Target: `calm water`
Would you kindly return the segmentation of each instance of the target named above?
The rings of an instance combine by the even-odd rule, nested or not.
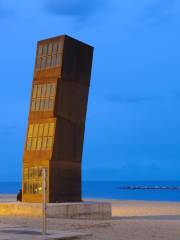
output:
[[[131,181],[124,182],[120,181],[122,182],[83,182],[83,197],[86,198],[104,198],[108,199],[127,200],[143,200],[166,201],[180,201],[180,190],[128,190],[118,189],[118,187],[137,186],[180,186],[180,181],[174,182],[165,181],[157,182],[158,181],[150,182],[139,182],[135,181],[129,182]],[[18,182],[14,182],[2,183],[1,181],[0,186],[0,194],[13,194],[17,193],[20,188],[21,184]]]

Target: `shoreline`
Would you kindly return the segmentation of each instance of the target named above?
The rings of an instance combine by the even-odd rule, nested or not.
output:
[[[180,204],[180,200],[175,200],[171,201],[167,200],[146,200],[128,199],[120,199],[108,198],[90,197],[92,198],[87,197],[83,197],[82,200],[83,201],[94,201],[111,202],[115,203],[116,202],[122,202],[139,203],[154,203],[161,204],[159,203],[166,204]],[[0,192],[0,201],[1,203],[3,199],[6,202],[13,201],[11,202],[16,202],[16,194],[1,194]]]
[[[175,201],[163,200],[138,200],[126,199],[128,200],[124,199],[116,199],[110,198],[112,199],[108,198],[84,198],[81,200],[88,201],[95,201],[110,202],[140,202],[144,203],[142,202],[149,203],[147,202],[152,203],[165,203],[174,204],[172,203],[177,204],[175,203],[179,204],[178,203],[180,204],[180,200]]]

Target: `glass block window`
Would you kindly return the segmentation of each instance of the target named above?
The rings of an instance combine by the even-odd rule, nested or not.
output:
[[[26,145],[26,151],[36,151],[51,150],[53,145],[54,134],[55,128],[55,123],[37,123],[35,124],[30,124],[28,129]]]
[[[25,168],[24,171],[24,194],[42,194],[42,173],[43,167],[39,166],[41,167],[35,167]],[[48,169],[46,168],[45,167],[46,171],[46,179],[48,179]]]
[[[56,84],[36,84],[38,85],[34,85],[33,88],[31,104],[31,111],[53,111],[54,107],[55,98],[56,92]]]
[[[38,51],[37,55],[40,56],[42,55],[42,48],[43,50],[42,45],[40,45],[38,49]]]
[[[45,44],[39,45],[38,50],[37,48],[36,65],[35,69],[39,71],[40,70],[49,69],[47,68],[52,68],[60,66],[61,62],[62,54],[62,41],[61,40],[57,41],[53,41],[47,44]]]

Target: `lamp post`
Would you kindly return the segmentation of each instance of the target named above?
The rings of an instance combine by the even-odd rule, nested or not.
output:
[[[44,167],[42,170],[42,224],[43,222],[42,227],[42,234],[45,235],[46,235],[47,228],[46,219],[46,170]]]

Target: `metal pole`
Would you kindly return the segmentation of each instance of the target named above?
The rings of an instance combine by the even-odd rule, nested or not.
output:
[[[44,167],[42,170],[42,177],[43,177],[42,181],[43,179],[42,184],[42,192],[43,190],[42,194],[43,192],[42,197],[43,197],[42,202],[42,219],[43,217],[42,221],[43,219],[42,234],[45,235],[46,235],[46,170]]]

